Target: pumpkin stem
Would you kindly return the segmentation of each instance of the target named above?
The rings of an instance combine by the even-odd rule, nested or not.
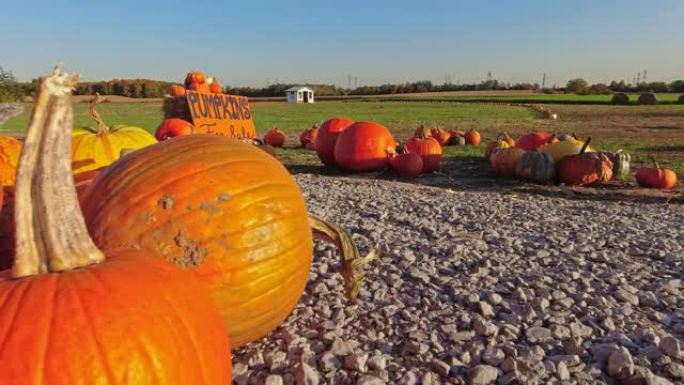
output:
[[[341,259],[341,263],[340,272],[344,279],[347,298],[353,301],[358,295],[363,282],[364,272],[364,266],[372,260],[383,254],[384,250],[381,246],[377,246],[364,257],[360,257],[359,252],[350,235],[346,230],[339,226],[328,222],[314,215],[309,215],[309,222],[312,228],[314,239],[324,240],[335,244],[339,250]]]
[[[653,164],[656,169],[660,169],[661,168],[659,164],[656,160],[654,156],[649,156],[649,157],[651,160]]]
[[[51,76],[42,79],[30,121],[18,168],[15,195],[15,210],[16,250],[12,276],[16,278],[50,272],[69,270],[103,261],[105,256],[93,243],[89,235],[78,203],[71,166],[71,131],[73,123],[73,111],[70,97],[71,91],[79,79],[79,75],[62,73],[61,68],[56,67]]]
[[[106,99],[102,97],[97,92],[95,96],[90,102],[90,106],[89,111],[91,116],[97,123],[97,133],[100,134],[104,133],[108,133],[110,130],[109,126],[104,122],[99,113],[96,109],[96,106],[101,103]]]
[[[591,137],[588,137],[581,149],[579,153],[580,154],[584,154],[589,145],[589,144],[591,141]]]

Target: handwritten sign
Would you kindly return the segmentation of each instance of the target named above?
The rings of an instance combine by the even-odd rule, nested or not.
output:
[[[201,93],[187,90],[186,95],[187,103],[196,129],[195,133],[209,133],[242,139],[243,138],[256,138],[256,131],[252,117],[252,113],[246,97],[225,94]]]

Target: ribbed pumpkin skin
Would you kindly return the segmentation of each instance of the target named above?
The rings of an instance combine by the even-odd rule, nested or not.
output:
[[[160,141],[168,139],[173,137],[185,135],[192,135],[195,131],[195,127],[189,122],[183,119],[177,118],[170,118],[164,120],[157,128],[155,132],[155,136],[156,140]]]
[[[432,172],[440,169],[443,152],[442,147],[436,139],[432,137],[427,137],[423,139],[417,137],[413,137],[406,143],[406,148],[409,153],[419,154],[423,161],[423,172]]]
[[[625,179],[629,176],[630,172],[630,167],[631,155],[620,150],[620,151],[613,153],[607,153],[606,155],[610,158],[613,163],[613,179],[621,180]]]
[[[385,127],[377,123],[371,122],[357,122],[343,130],[338,137],[335,146],[334,154],[336,163],[341,167],[347,170],[352,171],[361,172],[382,169],[388,165],[388,151],[396,148],[397,144],[389,130]]]
[[[4,186],[14,186],[16,177],[16,172],[20,154],[23,146],[22,142],[12,137],[8,137],[0,136],[0,183]]]
[[[234,346],[239,346],[262,337],[279,325],[289,314],[301,295],[308,279],[312,256],[312,235],[304,200],[298,186],[282,164],[257,147],[233,139],[211,135],[192,135],[170,139],[128,155],[102,172],[88,188],[82,201],[82,207],[90,233],[97,245],[104,249],[120,246],[138,247],[196,273],[200,280],[208,285],[210,293],[221,314]]]
[[[316,139],[315,147],[319,159],[326,165],[335,165],[334,148],[338,137],[342,131],[354,123],[352,120],[344,118],[335,118],[325,121],[320,127]]]
[[[520,158],[526,153],[522,150],[517,148],[504,148],[494,151],[490,159],[493,170],[499,175],[506,176],[515,176],[517,163]]]
[[[123,384],[194,385],[231,384],[230,346],[219,316],[205,292],[205,288],[190,275],[137,251],[118,250],[107,253],[109,259],[102,263],[67,272],[46,274],[11,280],[8,269],[0,275],[0,358],[3,385],[47,384],[52,385]]]
[[[556,179],[556,165],[552,156],[546,153],[530,151],[528,151],[521,156],[516,165],[516,169],[515,173],[518,178],[542,184],[547,184],[554,183]]]
[[[507,148],[511,147],[511,146],[508,141],[502,139],[498,139],[493,141],[488,142],[484,152],[485,158],[489,159],[491,156],[494,150],[498,148],[499,149]]]
[[[585,142],[573,138],[553,143],[547,144],[539,148],[538,151],[542,152],[547,153],[553,157],[556,162],[560,161],[564,156],[579,154]],[[585,152],[595,152],[592,148],[588,146],[585,150]]]
[[[74,129],[72,135],[72,157],[73,171],[75,174],[100,168],[110,164],[119,158],[122,149],[139,149],[158,142],[150,133],[141,128],[126,126],[113,126],[110,132],[106,132],[96,133],[89,129],[81,128]]]
[[[560,181],[568,185],[576,185],[580,186],[589,185],[598,182],[606,182],[612,179],[612,173],[613,165],[610,159],[604,153],[585,153],[582,154],[570,155],[563,158],[557,163],[557,174]]]

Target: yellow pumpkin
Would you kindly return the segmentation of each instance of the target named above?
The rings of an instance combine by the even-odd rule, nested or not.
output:
[[[574,139],[568,139],[560,142],[552,143],[545,145],[538,150],[541,152],[546,153],[553,157],[555,162],[560,161],[564,156],[579,154],[585,142],[580,140]],[[591,147],[587,147],[586,152],[595,152]]]
[[[91,101],[90,110],[91,115],[97,123],[97,128],[75,128],[72,132],[72,161],[73,173],[77,174],[107,166],[119,158],[122,150],[136,150],[158,142],[154,136],[142,128],[122,125],[117,125],[110,127],[105,124],[94,107],[104,100],[98,95]]]

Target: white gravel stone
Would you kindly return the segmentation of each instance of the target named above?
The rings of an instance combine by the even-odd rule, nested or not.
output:
[[[467,372],[468,377],[472,385],[484,385],[491,384],[495,382],[498,376],[498,371],[495,367],[488,365],[478,365],[469,369]]]

